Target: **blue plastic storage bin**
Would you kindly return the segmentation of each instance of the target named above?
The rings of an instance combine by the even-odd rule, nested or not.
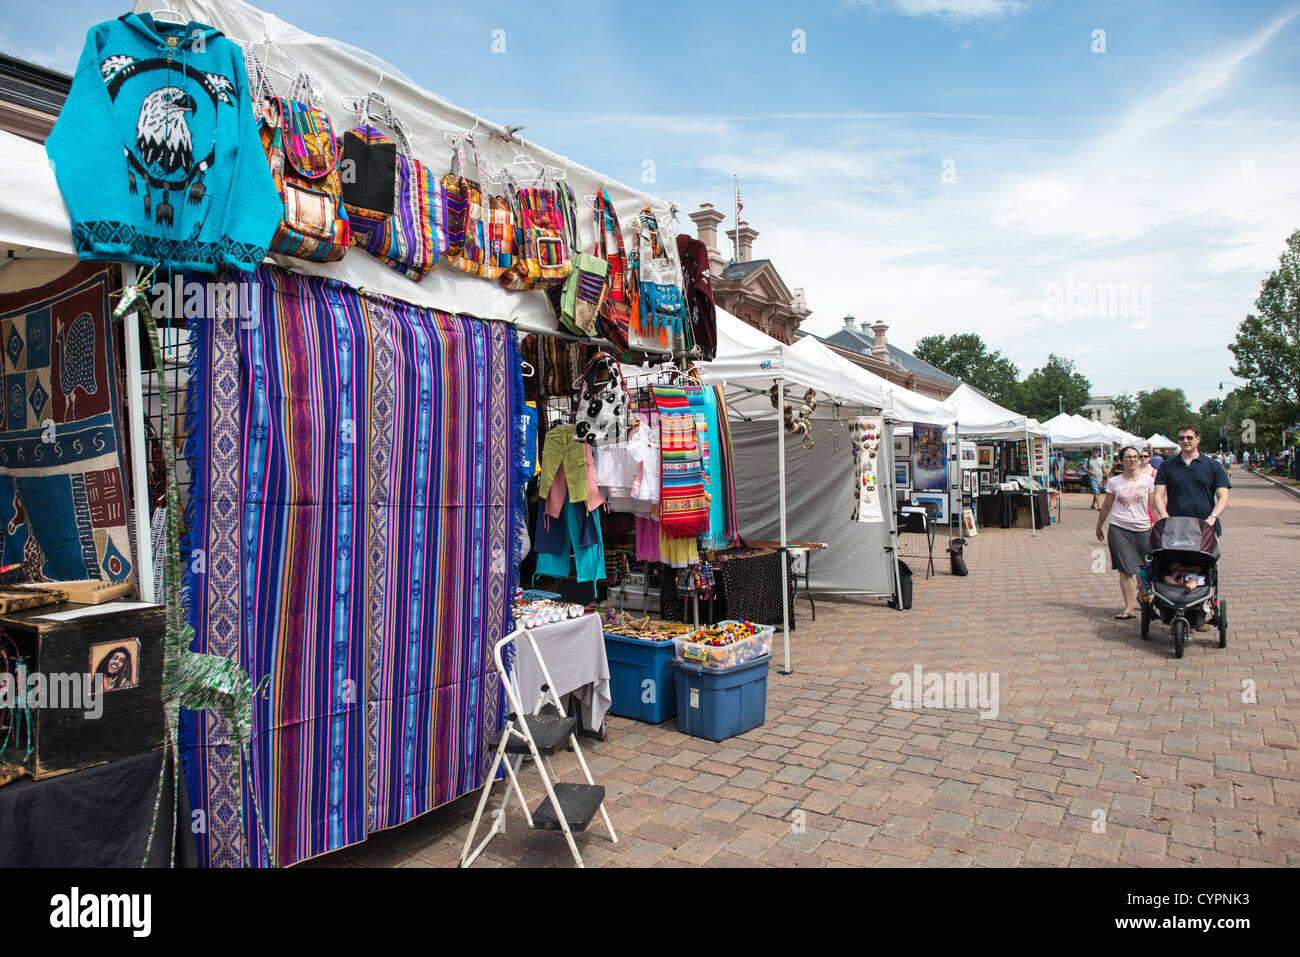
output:
[[[649,641],[605,633],[604,637],[609,666],[612,703],[608,712],[617,715],[657,724],[672,718],[677,712],[677,699],[672,668],[674,657],[674,642],[670,639],[659,641]]]
[[[771,655],[766,654],[738,665],[722,669],[707,667],[688,662],[674,661],[678,730],[684,733],[714,741],[720,741],[760,726],[765,722],[767,681]]]

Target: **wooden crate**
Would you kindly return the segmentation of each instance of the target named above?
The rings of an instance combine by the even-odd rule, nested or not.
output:
[[[157,605],[64,620],[45,620],[48,614],[90,607],[104,613],[113,603],[95,606],[65,603],[0,615],[0,630],[24,660],[28,677],[43,676],[46,700],[31,708],[34,746],[25,763],[33,778],[40,779],[154,750],[163,745],[165,730],[161,693],[163,661],[164,609]],[[86,675],[104,674],[104,694],[86,699]],[[23,764],[27,745],[17,749],[14,734],[0,759]],[[21,720],[16,709],[8,714],[10,721]]]

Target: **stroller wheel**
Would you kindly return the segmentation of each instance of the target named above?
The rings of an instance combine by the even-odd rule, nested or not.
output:
[[[1179,659],[1183,658],[1188,635],[1189,625],[1188,621],[1184,618],[1179,617],[1172,620],[1172,627],[1175,658]]]
[[[1140,632],[1142,640],[1150,640],[1150,629],[1152,613],[1149,603],[1143,602],[1141,606],[1140,613],[1141,618],[1140,623]]]
[[[1227,644],[1227,630],[1226,599],[1219,599],[1218,604],[1217,618],[1219,638],[1218,647],[1225,648]]]

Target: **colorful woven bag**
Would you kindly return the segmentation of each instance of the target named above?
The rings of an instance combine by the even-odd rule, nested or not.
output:
[[[598,312],[597,332],[621,350],[628,348],[633,305],[627,271],[628,263],[620,224],[607,191],[603,188],[594,199],[597,237],[594,249],[595,256],[606,261],[608,265],[607,289]]]
[[[345,138],[349,158],[360,146],[370,151],[392,145],[394,163],[392,213],[386,217],[367,207],[348,207],[352,217],[353,243],[374,255],[387,265],[417,282],[436,269],[439,256],[446,250],[445,209],[442,183],[430,175],[426,167],[411,156],[409,141],[401,122],[380,99],[386,111],[383,122],[398,135],[396,144],[375,127],[362,125],[349,131]],[[373,117],[374,94],[365,100],[359,111],[363,117]],[[368,188],[365,192],[372,195],[375,191]],[[360,172],[349,167],[350,174]]]
[[[515,233],[517,257],[515,263],[499,277],[500,284],[506,289],[527,289],[561,284],[572,272],[572,256],[571,241],[566,229],[563,206],[559,189],[549,183],[549,176],[544,174],[542,184],[523,188],[511,182],[510,194],[513,198],[516,227]]]
[[[546,287],[546,291],[559,324],[574,333],[591,336],[595,331],[596,319],[606,294],[610,268],[608,261],[581,251],[582,242],[575,197],[566,181],[562,180],[556,185],[573,259],[573,269],[561,284],[553,284]]]
[[[332,125],[327,113],[287,97],[271,96],[262,101],[259,130],[263,147],[285,209],[270,248],[271,252],[317,262],[337,261],[345,255],[351,239],[350,223],[342,202],[342,186],[337,167],[339,157]]]
[[[446,196],[448,242],[446,259],[453,266],[469,274],[491,279],[497,279],[514,264],[516,249],[514,212],[505,197],[490,195],[487,191],[486,172],[472,132],[457,139],[453,152],[450,172],[442,180]],[[462,175],[461,145],[466,143],[472,148],[479,177],[476,183]]]
[[[669,334],[680,338],[684,335],[685,303],[681,289],[682,273],[675,238],[670,235],[665,242],[659,221],[650,207],[644,207],[638,217],[635,240],[629,270],[634,282],[634,297],[637,307],[633,314],[635,331],[641,336],[658,339],[660,345],[667,345]]]

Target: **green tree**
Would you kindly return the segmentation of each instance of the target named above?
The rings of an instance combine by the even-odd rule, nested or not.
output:
[[[1192,411],[1183,389],[1160,388],[1149,392],[1141,390],[1137,396],[1137,418],[1140,430],[1145,437],[1158,431],[1172,439],[1181,425],[1189,423],[1195,424],[1200,428],[1198,418]],[[1202,428],[1202,436],[1206,433]]]
[[[1134,433],[1138,433],[1137,406],[1135,398],[1126,393],[1115,398],[1113,402],[1115,418],[1115,424],[1120,428]]]
[[[1043,421],[1058,413],[1058,397],[1060,410],[1067,414],[1078,413],[1090,397],[1091,384],[1088,378],[1075,370],[1074,361],[1051,354],[1044,366],[1035,369],[1016,387],[1012,407],[1016,411]]]
[[[1019,371],[1013,362],[998,350],[990,351],[980,336],[972,332],[945,336],[941,334],[926,336],[919,340],[913,352],[917,357],[947,373],[963,380],[986,394],[996,402],[1004,405],[1011,401],[1019,376]]]
[[[1286,423],[1294,421],[1300,413],[1300,230],[1295,230],[1287,240],[1286,249],[1279,258],[1279,267],[1263,281],[1260,294],[1255,303],[1257,313],[1247,315],[1238,328],[1234,342],[1228,346],[1237,360],[1231,372],[1245,381],[1248,392],[1257,398],[1264,415]]]

